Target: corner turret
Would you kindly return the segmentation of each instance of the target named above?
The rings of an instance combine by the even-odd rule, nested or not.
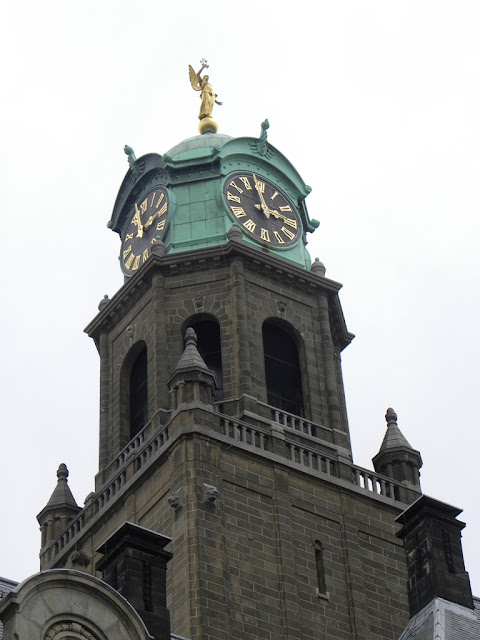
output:
[[[213,394],[217,384],[216,377],[213,371],[208,368],[201,356],[197,347],[197,336],[193,328],[189,327],[185,333],[185,348],[174,372],[167,381],[171,396],[171,409],[176,410],[181,404],[186,403],[198,402],[208,406],[212,406],[214,399]]]
[[[57,471],[57,484],[47,504],[37,516],[41,532],[41,548],[43,548],[65,530],[68,525],[81,509],[77,504],[69,487],[67,478],[69,474],[66,464],[61,463]]]
[[[392,408],[388,408],[385,417],[388,427],[378,454],[372,460],[376,472],[403,483],[410,488],[417,491],[421,491],[419,470],[422,466],[422,459],[419,451],[413,449],[400,430],[397,423],[397,415]]]

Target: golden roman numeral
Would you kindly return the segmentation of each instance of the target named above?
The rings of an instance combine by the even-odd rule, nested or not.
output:
[[[281,206],[279,207],[280,211],[284,212],[288,212],[292,211],[291,207],[288,205],[284,205],[286,206]]]
[[[138,254],[135,258],[134,263],[132,267],[132,270],[137,270],[139,267],[140,260],[141,256],[139,255]]]
[[[288,238],[292,240],[295,238],[295,234],[285,227],[282,227],[281,230]]]
[[[134,234],[132,232],[131,234],[127,234],[125,238],[126,241],[133,238]]]
[[[140,213],[143,214],[144,214],[148,206],[148,198],[147,198],[141,203],[140,208]]]
[[[250,219],[244,223],[243,222],[243,226],[251,232],[253,233],[256,227],[256,223]]]
[[[257,180],[256,185],[256,187],[257,191],[262,193],[262,195],[265,191],[265,182]]]
[[[247,216],[242,207],[231,206],[232,211],[236,218],[239,218]]]
[[[163,230],[165,226],[166,222],[166,220],[161,220],[163,221],[158,222],[156,229],[159,231]]]
[[[263,228],[261,230],[261,239],[268,242],[271,242],[269,234],[269,231]]]
[[[123,256],[124,261],[125,259],[129,254],[132,250],[132,245],[128,245],[130,246],[125,250],[124,249]]]
[[[147,260],[148,256],[148,248],[146,248],[143,253],[143,259],[142,264]]]
[[[129,270],[135,258],[135,256],[132,252],[125,263],[126,268]]]
[[[164,193],[161,193],[158,200],[155,208],[158,208],[163,199],[165,195]]]
[[[244,185],[247,190],[251,190],[252,188],[248,178],[249,177],[243,176],[239,178]]]
[[[156,193],[155,191],[152,196],[151,202],[150,203],[150,207],[153,207],[155,197]]]
[[[233,201],[240,203],[241,203],[241,201],[240,197],[233,195],[229,192],[227,192],[227,199]]]
[[[275,231],[274,230],[274,234],[276,238],[278,243],[280,244],[284,244],[285,243],[284,239],[280,236],[279,232]]]
[[[233,181],[229,183],[229,187],[230,186],[235,189],[236,189],[239,194],[243,193],[243,190],[239,187],[236,185],[235,181]]]
[[[291,219],[285,218],[284,220],[285,224],[287,224],[295,229],[297,229],[297,222],[295,219]]]
[[[163,214],[167,212],[168,207],[168,203],[166,202],[158,212],[157,214],[159,217],[163,215]]]
[[[272,196],[271,195],[271,200],[274,200],[279,194],[278,190],[277,192],[276,190]]]

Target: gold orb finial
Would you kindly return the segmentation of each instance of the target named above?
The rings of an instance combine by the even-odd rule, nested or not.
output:
[[[217,133],[218,129],[218,125],[216,121],[210,117],[205,117],[200,120],[198,125],[198,129],[200,134],[209,133]]]

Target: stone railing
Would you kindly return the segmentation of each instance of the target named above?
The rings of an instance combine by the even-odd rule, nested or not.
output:
[[[267,431],[253,426],[230,418],[226,416],[222,416],[220,419],[221,431],[222,434],[239,442],[250,445],[259,449],[269,451],[270,437]]]
[[[334,476],[338,475],[336,469],[337,461],[333,458],[312,450],[309,448],[289,442],[287,444],[290,455],[290,460],[297,463],[325,474]]]
[[[303,418],[275,408],[270,406],[272,421],[286,427],[317,438],[317,429],[315,424]]]
[[[393,501],[402,501],[404,488],[402,484],[363,468],[340,461],[334,457],[316,449],[318,445],[315,441],[318,431],[325,428],[295,415],[269,407],[272,412],[272,424],[253,425],[216,412],[218,420],[216,429],[224,436],[234,441],[261,451],[273,453],[272,430],[275,424],[279,424],[285,429],[284,452],[285,459],[300,465],[312,471],[338,480],[345,479],[352,470],[352,483],[364,491],[382,496]],[[101,490],[98,494],[92,494],[86,501],[85,507],[70,524],[55,542],[54,547],[56,555],[79,534],[89,520],[105,508],[123,488],[169,441],[169,424],[162,431],[146,442],[145,430],[139,433],[122,451],[112,463],[117,470],[114,477]],[[303,440],[293,438],[292,431],[309,436]]]
[[[55,542],[55,553],[57,553],[62,549],[83,529],[85,522],[85,514],[83,510],[70,525]]]
[[[142,430],[137,436],[133,438],[112,463],[116,470],[123,466],[130,456],[140,449],[143,444],[145,439],[144,430]]]
[[[59,553],[84,527],[86,522],[85,514],[92,508],[92,516],[101,511],[123,487],[130,478],[134,475],[165,445],[169,438],[168,425],[156,436],[145,445],[144,440],[144,432],[139,433],[125,448],[113,462],[120,471],[99,493],[90,500],[87,499],[85,507],[55,542],[55,554]],[[129,471],[127,463],[134,463],[133,469]]]
[[[403,484],[390,480],[369,470],[353,465],[352,464],[353,482],[354,484],[368,492],[371,492],[389,498],[394,501],[399,501]]]

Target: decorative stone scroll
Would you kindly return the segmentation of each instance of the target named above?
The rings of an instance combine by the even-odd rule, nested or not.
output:
[[[45,640],[100,640],[98,636],[96,635],[89,629],[81,623],[73,621],[60,621],[62,622],[57,622],[50,626],[44,637]]]

